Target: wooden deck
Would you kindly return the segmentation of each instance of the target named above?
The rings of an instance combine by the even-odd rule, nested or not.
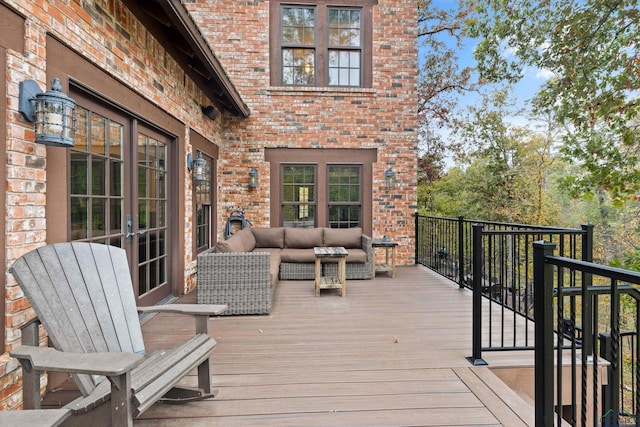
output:
[[[211,330],[218,343],[212,367],[214,383],[220,392],[216,399],[181,405],[155,404],[135,425],[172,426],[280,426],[533,426],[533,408],[504,384],[486,367],[473,367],[465,358],[471,354],[471,292],[458,290],[457,285],[420,266],[398,268],[395,280],[380,274],[375,280],[347,281],[346,297],[341,299],[339,290],[327,290],[315,298],[313,281],[283,281],[278,285],[273,313],[268,316],[236,316],[211,319]],[[191,333],[193,329],[192,321],[171,315],[159,315],[146,323],[143,328],[148,349],[161,348]],[[185,381],[195,384],[195,376]],[[185,302],[195,297],[189,294]]]

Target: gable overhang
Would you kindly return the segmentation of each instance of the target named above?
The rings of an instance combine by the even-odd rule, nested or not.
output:
[[[186,9],[179,0],[122,0],[128,8],[176,61],[185,72],[214,104],[227,110],[238,116],[249,117],[251,111],[243,101],[240,95],[218,59]]]

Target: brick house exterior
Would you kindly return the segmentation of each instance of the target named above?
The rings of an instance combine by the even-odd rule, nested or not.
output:
[[[0,107],[5,109],[6,121],[0,122],[0,174],[5,175],[5,191],[0,198],[0,217],[6,230],[0,237],[5,246],[2,307],[4,352],[0,357],[0,410],[21,407],[21,369],[7,353],[20,343],[20,327],[35,315],[7,270],[13,260],[39,245],[68,240],[89,240],[129,246],[140,305],[173,298],[193,289],[197,252],[221,239],[230,207],[241,206],[255,226],[266,227],[287,224],[287,196],[283,189],[287,167],[311,167],[315,174],[313,182],[315,225],[329,227],[331,198],[326,189],[334,167],[357,171],[359,216],[352,220],[374,237],[388,236],[399,242],[398,261],[399,265],[413,265],[417,175],[417,3],[397,0],[343,0],[340,11],[359,17],[359,48],[353,51],[361,57],[356,85],[330,85],[322,73],[332,49],[322,45],[325,15],[332,6],[323,1],[152,0],[0,0],[0,77],[7,82],[0,90]],[[73,149],[47,147],[34,143],[34,126],[18,113],[19,83],[31,78],[45,91],[54,77],[61,78],[63,90],[78,102],[80,134]],[[289,47],[282,45],[282,17],[291,5],[315,12],[317,79],[310,85],[287,84],[282,59]],[[193,181],[186,155],[206,159],[206,182]],[[257,188],[248,187],[248,172],[255,167],[259,175]],[[384,175],[388,169],[395,173],[394,186],[388,187]],[[208,106],[221,114],[206,116],[201,108]],[[86,177],[86,185],[77,185],[78,176]]]

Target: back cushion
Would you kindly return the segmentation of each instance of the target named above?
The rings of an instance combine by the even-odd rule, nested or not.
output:
[[[248,227],[237,232],[236,235],[241,239],[242,245],[242,252],[251,252],[256,246],[256,241],[250,228]]]
[[[216,243],[215,247],[214,252],[219,253],[243,252],[243,248],[242,239],[237,235],[232,235],[226,240],[220,240]]]
[[[290,248],[311,248],[317,246],[323,246],[323,228],[285,228],[285,247]]]
[[[348,228],[344,229],[332,228],[324,228],[324,246],[330,247],[335,246],[347,248],[361,248],[361,244],[362,228]]]
[[[252,228],[251,230],[255,239],[257,248],[284,248],[284,227],[277,227],[275,228]]]

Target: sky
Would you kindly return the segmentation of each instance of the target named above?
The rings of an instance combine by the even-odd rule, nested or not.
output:
[[[514,85],[510,96],[516,101],[516,108],[524,108],[540,88],[543,83],[551,77],[549,73],[542,70],[531,68],[527,68],[521,81]],[[462,47],[458,52],[460,69],[469,66],[473,68],[476,64],[473,55],[473,51],[479,40],[466,39]],[[466,93],[459,96],[459,107],[464,108],[465,106],[479,104],[480,102],[480,95],[473,93]],[[521,116],[513,116],[508,120],[511,124],[524,127],[528,126],[534,128],[537,124]],[[457,0],[433,0],[432,6],[443,9],[449,9],[457,6]],[[442,134],[444,138],[451,138],[450,134],[447,130],[442,130]],[[451,159],[446,159],[447,167],[454,165]],[[423,52],[419,55],[423,56]]]
[[[526,102],[532,99],[532,98],[544,82],[551,77],[548,72],[528,67],[525,71],[523,79],[513,87],[512,96],[516,101],[518,106],[524,107]],[[460,65],[461,69],[467,66],[475,67],[475,61],[473,57],[473,50],[478,41],[469,39],[465,43],[464,49],[459,51]],[[460,98],[462,106],[477,101],[478,96],[474,94],[470,94]]]

